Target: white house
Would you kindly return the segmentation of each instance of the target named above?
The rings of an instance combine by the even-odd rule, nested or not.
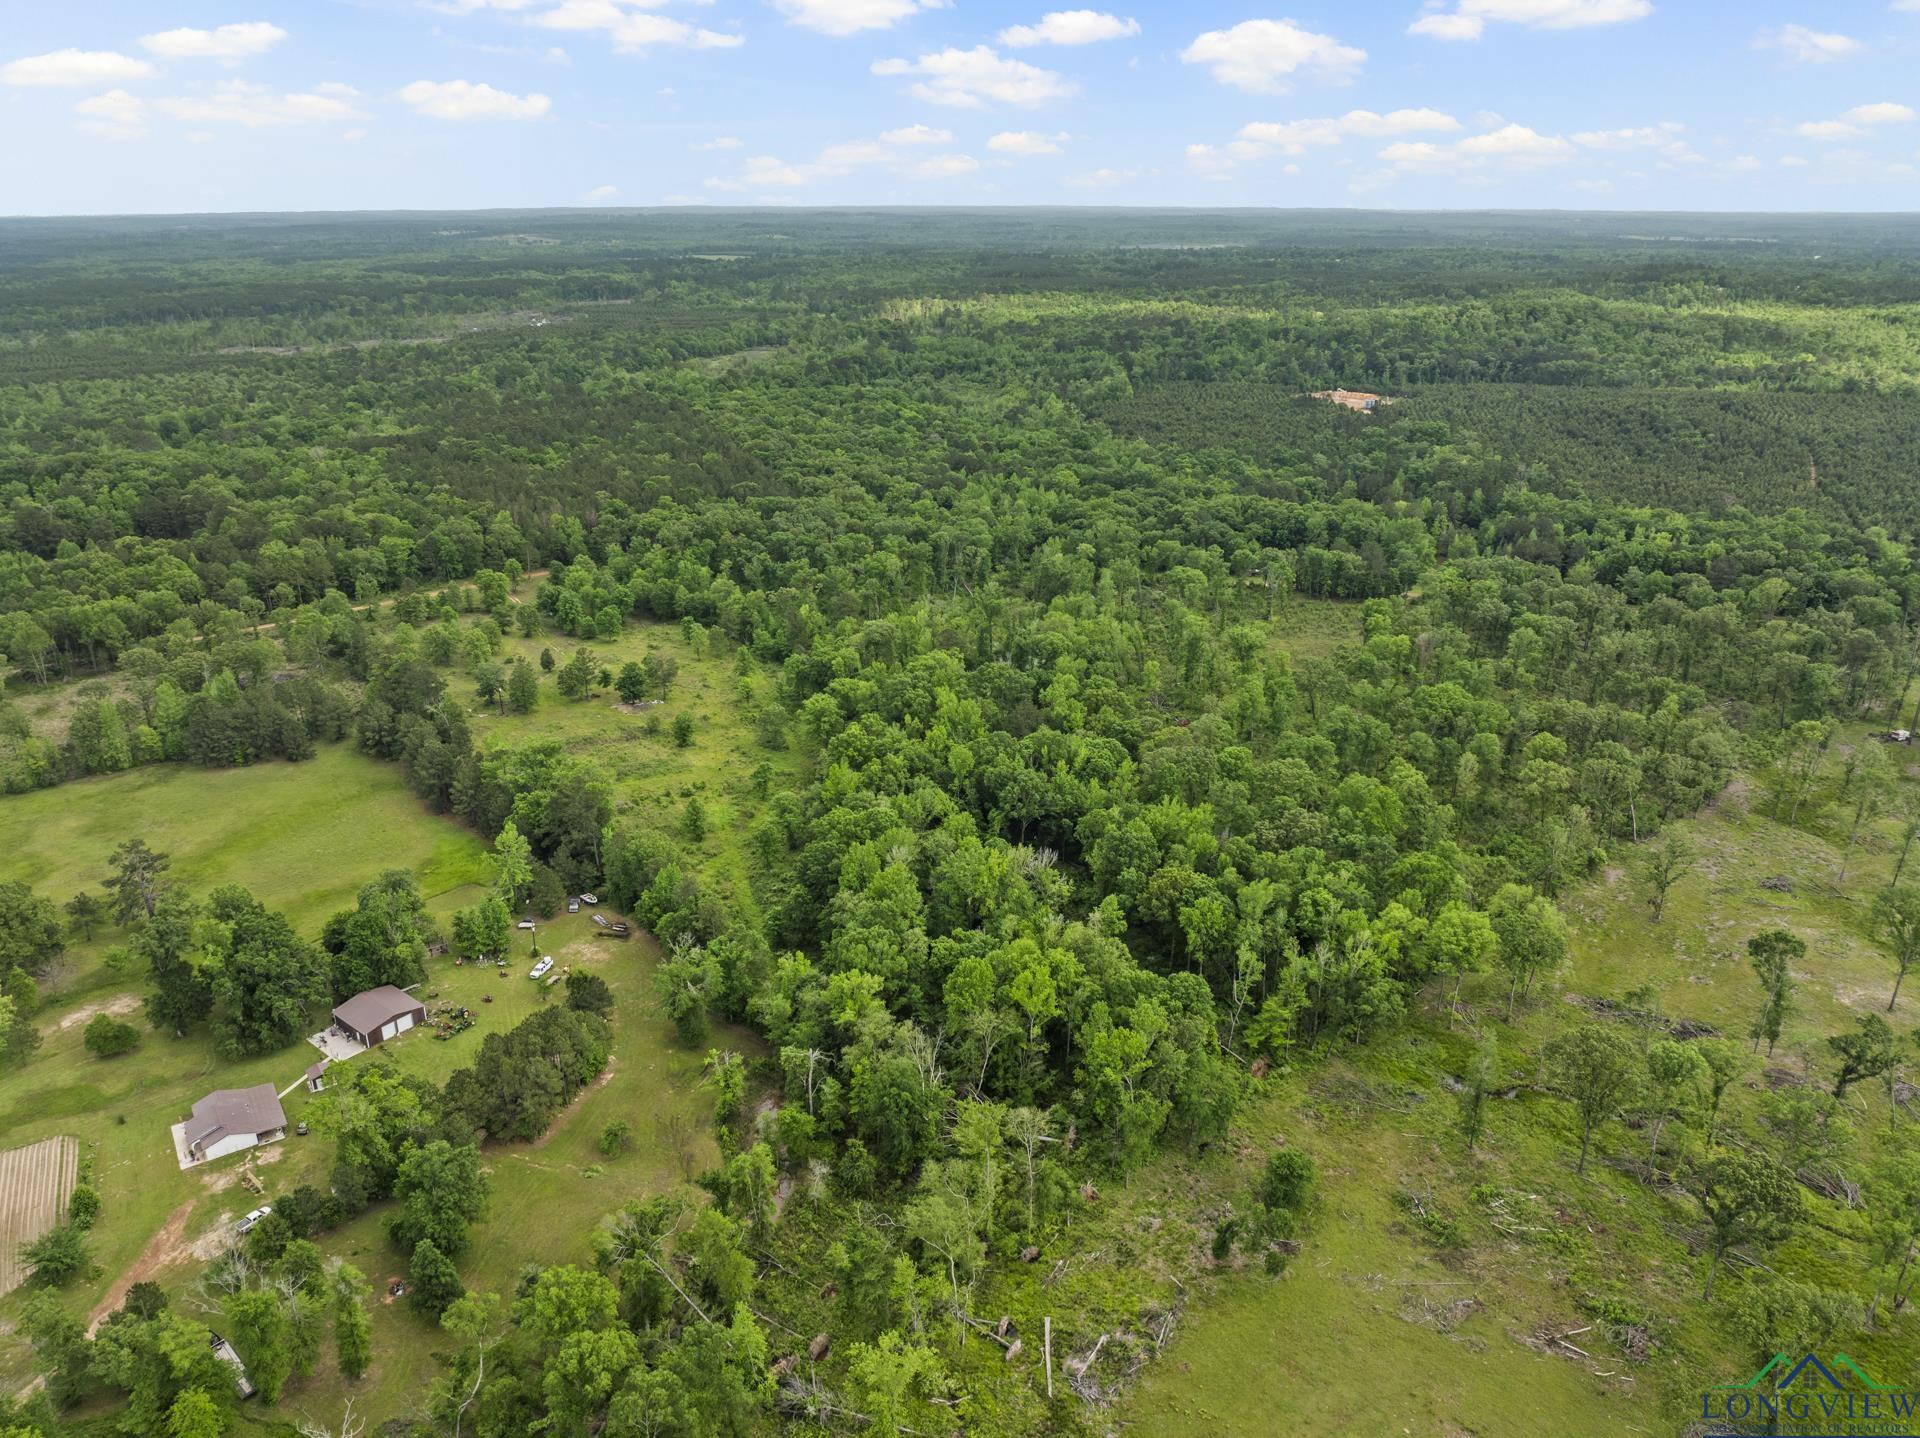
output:
[[[174,1127],[176,1146],[184,1167],[283,1138],[288,1124],[273,1085],[265,1083],[250,1088],[214,1091],[194,1105],[189,1120]]]

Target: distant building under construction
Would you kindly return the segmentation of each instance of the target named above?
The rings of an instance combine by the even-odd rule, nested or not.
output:
[[[1392,398],[1372,393],[1340,389],[1312,392],[1311,397],[1330,402],[1360,412],[1370,413],[1379,408],[1394,402]]]

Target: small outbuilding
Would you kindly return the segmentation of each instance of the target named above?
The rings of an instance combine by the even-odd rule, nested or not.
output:
[[[305,1085],[310,1092],[319,1093],[325,1089],[324,1075],[331,1061],[323,1058],[306,1069],[304,1076]]]
[[[287,1122],[277,1095],[270,1082],[247,1088],[214,1091],[194,1105],[189,1120],[176,1127],[184,1165],[208,1161],[261,1144],[276,1141],[285,1137]]]
[[[425,1004],[403,990],[387,985],[357,994],[331,1011],[336,1027],[363,1046],[372,1047],[407,1031],[426,1020]]]

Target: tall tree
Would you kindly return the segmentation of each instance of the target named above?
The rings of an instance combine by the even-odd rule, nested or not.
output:
[[[1710,1301],[1720,1261],[1731,1248],[1748,1243],[1779,1241],[1790,1232],[1802,1209],[1796,1182],[1778,1163],[1763,1155],[1736,1152],[1716,1155],[1689,1170],[1686,1184],[1709,1226],[1709,1262],[1701,1298]]]
[[[1762,987],[1762,1005],[1749,1032],[1756,1052],[1762,1039],[1766,1039],[1768,1056],[1772,1055],[1790,1008],[1793,988],[1792,965],[1805,957],[1806,944],[1786,929],[1776,928],[1751,937],[1747,944],[1750,963]]]
[[[1906,974],[1920,958],[1920,887],[1898,886],[1883,890],[1874,902],[1873,921],[1878,936],[1887,949],[1896,967],[1896,979],[1887,1007],[1888,1013],[1893,1011]]]
[[[153,851],[141,839],[135,838],[123,842],[114,849],[110,857],[112,873],[107,884],[116,921],[125,924],[142,917],[151,919],[155,914],[161,893],[165,887],[164,873],[170,868],[170,856]]]
[[[1581,1146],[1575,1173],[1583,1173],[1593,1135],[1600,1126],[1617,1114],[1634,1083],[1639,1058],[1632,1044],[1613,1029],[1589,1024],[1563,1034],[1548,1044],[1543,1054],[1559,1093],[1573,1105],[1581,1125]]]
[[[1659,847],[1649,856],[1646,867],[1647,899],[1653,923],[1659,923],[1663,917],[1665,905],[1669,891],[1692,867],[1694,855],[1676,834],[1669,833]]]

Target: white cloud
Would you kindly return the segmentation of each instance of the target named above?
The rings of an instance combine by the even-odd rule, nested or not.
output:
[[[892,145],[934,145],[950,143],[953,138],[952,131],[931,127],[921,123],[883,132],[880,137],[882,142]]]
[[[924,145],[948,143],[952,137],[948,132],[918,125],[883,133],[878,139],[848,141],[823,148],[812,160],[795,162],[771,155],[750,156],[742,162],[738,176],[713,176],[703,182],[708,189],[732,193],[750,189],[771,190],[797,189],[866,169],[881,169],[904,179],[950,178],[977,170],[980,162],[968,155],[956,153],[936,154],[916,160],[910,157]]]
[[[998,38],[1001,44],[1016,48],[1047,44],[1064,45],[1080,45],[1139,35],[1140,27],[1136,20],[1098,11],[1083,9],[1047,13],[1037,24],[1012,26],[1001,31]]]
[[[993,135],[987,142],[987,148],[998,153],[1024,157],[1034,157],[1061,153],[1062,143],[1069,138],[1065,132],[1049,135],[1033,131],[1008,131]]]
[[[925,9],[941,8],[946,0],[774,0],[775,8],[788,17],[790,23],[835,37],[850,35],[867,29],[887,29]]]
[[[1237,138],[1223,148],[1204,143],[1187,146],[1188,165],[1210,178],[1224,178],[1239,162],[1259,159],[1278,153],[1293,156],[1305,155],[1311,147],[1338,146],[1348,137],[1383,138],[1426,132],[1447,133],[1462,130],[1461,122],[1447,113],[1430,108],[1404,108],[1383,114],[1367,109],[1353,109],[1338,117],[1311,118],[1280,122],[1255,121],[1240,128]]]
[[[910,172],[918,178],[948,178],[977,171],[980,163],[970,155],[956,153],[932,157],[915,164]]]
[[[0,83],[13,86],[50,87],[80,87],[119,82],[148,77],[156,73],[153,65],[145,60],[109,51],[86,51],[70,48],[44,54],[20,58],[0,65]]]
[[[1535,29],[1569,29],[1621,23],[1643,18],[1653,12],[1652,0],[1460,0],[1454,11],[1435,9],[1411,22],[1407,32],[1448,41],[1467,41],[1480,39],[1488,22],[1509,23]]]
[[[1778,50],[1793,63],[1828,63],[1848,58],[1864,52],[1866,48],[1858,39],[1834,32],[1821,32],[1799,24],[1788,24],[1775,29],[1763,29],[1755,36],[1754,48]]]
[[[362,114],[340,95],[311,92],[276,92],[265,86],[231,80],[207,95],[166,98],[155,102],[157,108],[171,117],[192,123],[233,124],[253,128],[359,119]]]
[[[1300,155],[1309,146],[1338,144],[1347,136],[1379,138],[1422,132],[1453,132],[1462,129],[1461,123],[1451,115],[1429,108],[1406,108],[1382,114],[1367,109],[1354,109],[1339,117],[1278,122],[1252,122],[1239,131],[1240,140]]]
[[[1657,125],[1577,132],[1571,136],[1575,144],[1585,148],[1602,151],[1653,151],[1663,162],[1682,164],[1702,163],[1704,159],[1682,137],[1686,128],[1677,122],[1662,122]]]
[[[1408,33],[1448,41],[1472,41],[1480,38],[1484,30],[1484,22],[1480,17],[1461,13],[1441,13],[1422,15],[1408,26]]]
[[[232,61],[263,53],[288,37],[285,30],[271,22],[258,21],[222,25],[213,29],[180,28],[144,35],[139,43],[150,52],[170,58],[211,58]]]
[[[562,0],[558,6],[530,17],[529,23],[543,28],[580,32],[603,31],[617,53],[638,53],[660,46],[706,49],[733,48],[745,43],[743,36],[696,27],[674,17],[633,12],[623,0]]]
[[[919,76],[909,92],[930,103],[965,108],[979,108],[991,102],[1029,108],[1077,94],[1080,86],[1059,73],[1001,56],[982,44],[969,50],[951,48],[919,56],[916,60],[888,59],[873,63],[871,72],[880,76]]]
[[[1557,136],[1544,136],[1523,125],[1510,123],[1496,130],[1457,142],[1454,148],[1459,154],[1470,159],[1497,159],[1526,164],[1555,161],[1568,158],[1573,151],[1569,141]]]
[[[602,184],[586,192],[584,199],[590,203],[602,203],[617,198],[620,193],[617,187],[610,184]]]
[[[438,119],[460,121],[491,119],[532,120],[544,116],[552,106],[549,97],[538,92],[520,96],[480,83],[458,80],[439,82],[420,80],[401,88],[398,95],[417,113]]]
[[[1215,81],[1257,93],[1285,93],[1295,75],[1304,75],[1330,84],[1350,81],[1366,58],[1366,51],[1342,44],[1331,36],[1307,30],[1288,20],[1249,19],[1229,29],[1201,33],[1180,55],[1183,62],[1208,65]]]
[[[689,148],[696,151],[714,151],[731,150],[741,148],[744,143],[740,138],[733,136],[720,136],[703,141],[693,142]]]
[[[1841,119],[1857,125],[1868,126],[1913,122],[1916,118],[1916,110],[1904,104],[1892,102],[1878,102],[1856,106],[1844,113]]]
[[[1874,126],[1909,123],[1915,120],[1916,112],[1909,106],[1893,102],[1877,102],[1855,106],[1836,119],[1802,122],[1794,127],[1794,132],[1804,138],[1822,142],[1864,138]]]
[[[1070,177],[1066,183],[1077,188],[1103,188],[1126,183],[1139,177],[1139,171],[1130,169],[1124,170],[1103,167],[1090,172]]]
[[[1762,163],[1757,156],[1749,154],[1734,157],[1728,164],[1728,169],[1738,173],[1749,173],[1762,168]]]
[[[1543,135],[1523,125],[1509,123],[1490,131],[1448,144],[1407,140],[1388,145],[1379,152],[1379,159],[1389,167],[1389,172],[1473,169],[1494,165],[1510,169],[1527,169],[1566,161],[1576,153],[1576,146],[1564,137]]]
[[[109,140],[131,140],[141,138],[147,133],[147,111],[145,102],[123,89],[116,89],[81,100],[72,107],[75,114],[81,116],[79,128],[87,133]]]
[[[348,142],[357,142],[365,140],[368,136],[368,131],[362,128],[355,128],[342,133],[341,140]]]

